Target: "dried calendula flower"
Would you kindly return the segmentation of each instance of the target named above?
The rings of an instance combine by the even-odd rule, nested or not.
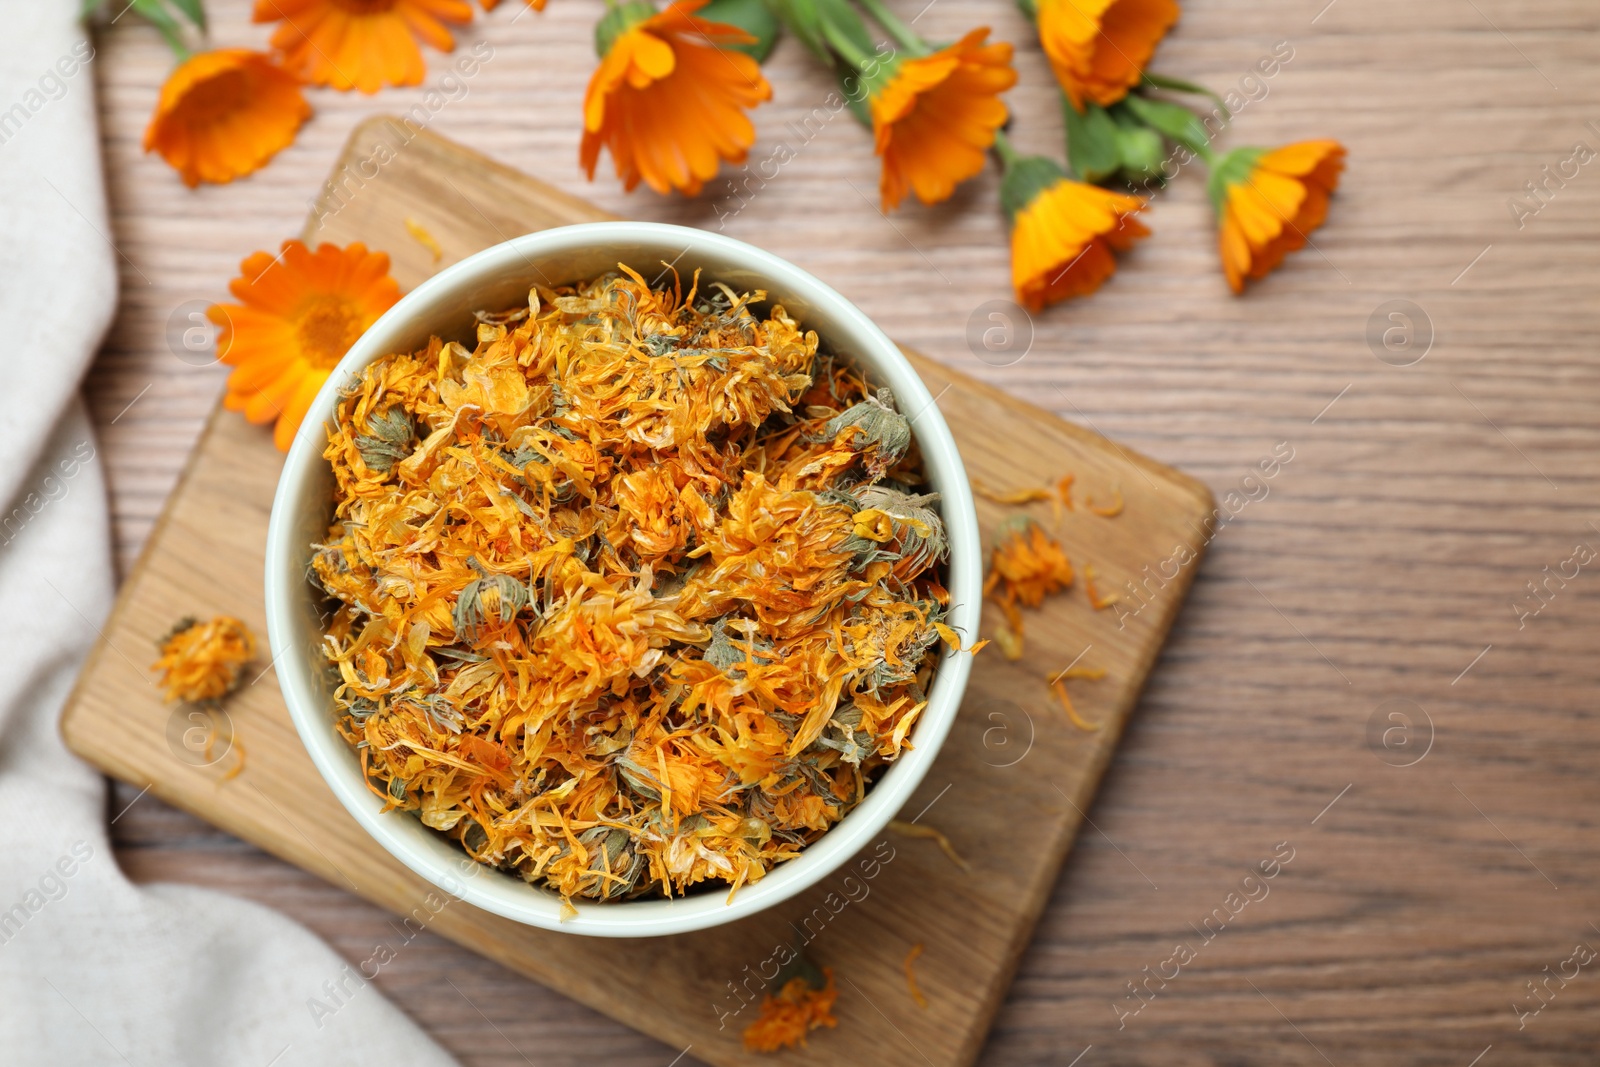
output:
[[[909,421],[895,409],[892,391],[885,388],[855,404],[828,421],[822,431],[827,439],[836,439],[843,433],[852,432],[851,447],[858,451],[869,452],[868,469],[880,476],[903,457],[913,441]]]
[[[1016,516],[1003,523],[997,532],[989,573],[984,583],[984,595],[996,600],[1007,618],[1007,626],[995,632],[1007,660],[1021,658],[1023,626],[1018,605],[1037,608],[1047,596],[1068,589],[1073,582],[1074,572],[1060,545],[1034,520],[1027,516]]]
[[[182,620],[156,644],[161,656],[150,668],[161,675],[159,682],[169,703],[219,701],[237,687],[241,670],[255,655],[257,643],[245,624],[233,617],[220,616],[203,623],[190,616]]]
[[[759,1017],[743,1030],[743,1043],[749,1051],[774,1052],[781,1048],[807,1045],[807,1032],[820,1027],[837,1027],[837,1020],[831,1012],[838,997],[832,969],[824,967],[819,971],[799,956],[802,967],[791,978],[782,973],[774,984],[778,991],[764,997]]]
[[[1003,600],[1021,603],[1030,607],[1038,607],[1047,596],[1066,589],[1072,584],[1074,572],[1060,545],[1034,520],[1024,515],[1003,523],[997,534],[997,542],[992,556],[990,572],[985,581],[985,595],[999,591]]]
[[[878,775],[910,745],[945,637],[949,594],[937,579],[948,550],[935,496],[924,494],[915,440],[892,395],[819,350],[819,341],[764,295],[699,282],[656,290],[627,268],[581,286],[534,289],[524,307],[478,312],[473,345],[440,340],[372,362],[340,402],[326,452],[335,476],[336,517],[312,560],[313,574],[335,603],[324,650],[338,673],[338,727],[358,752],[371,790],[457,842],[475,859],[557,891],[565,901],[614,901],[714,884],[733,892],[801,852],[860,802]]]

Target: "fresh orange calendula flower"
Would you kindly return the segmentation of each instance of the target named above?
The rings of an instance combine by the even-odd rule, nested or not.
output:
[[[268,55],[240,47],[197,53],[177,67],[164,84],[143,141],[144,151],[158,151],[192,189],[201,182],[224,183],[256,171],[293,140],[300,126],[313,113],[296,77],[277,66]]]
[[[280,450],[287,450],[311,401],[340,358],[371,324],[400,297],[399,285],[389,276],[389,256],[368,251],[360,242],[343,248],[323,243],[314,253],[298,240],[286,241],[278,257],[258,251],[240,263],[241,275],[230,282],[230,290],[241,304],[213,305],[207,315],[221,329],[216,343],[220,360],[236,368],[228,380],[224,404],[257,424],[277,420],[273,439]]]
[[[543,11],[546,5],[546,0],[525,0],[527,5],[537,11]],[[480,0],[482,6],[485,11],[492,10],[498,6],[500,0]]]
[[[1037,0],[1037,23],[1041,44],[1061,86],[1074,108],[1081,112],[1089,101],[1107,107],[1121,100],[1139,81],[1157,45],[1180,15],[1176,0]]]
[[[658,13],[650,3],[634,2],[612,9],[597,30],[597,45],[603,50],[601,61],[586,90],[580,162],[592,181],[602,145],[610,151],[617,175],[630,192],[641,180],[663,195],[675,188],[692,197],[716,174],[722,162],[742,163],[755,139],[755,130],[745,112],[772,97],[771,88],[754,59],[727,46],[749,43],[755,39],[737,27],[694,17],[707,0],[683,0]]]
[[[272,45],[284,54],[285,65],[311,83],[372,94],[385,84],[401,86],[421,84],[426,70],[418,39],[442,51],[454,50],[454,39],[446,23],[466,24],[474,14],[466,0],[256,0],[253,22],[281,22],[272,35]]]
[[[1044,157],[1011,157],[1007,159],[1007,170],[1002,185],[1002,202],[1011,220],[1012,278],[1017,300],[1031,311],[1067,298],[1093,293],[1115,272],[1115,252],[1123,252],[1151,232],[1134,217],[1145,205],[1145,200],[1070,179],[1058,164]]]
[[[760,1016],[743,1031],[743,1042],[750,1051],[772,1052],[784,1047],[805,1046],[808,1031],[821,1027],[837,1027],[837,1020],[832,1013],[837,995],[832,968],[821,968],[826,983],[818,989],[800,975],[789,979],[776,996],[769,994],[763,999]]]
[[[1002,42],[985,44],[989,28],[974,29],[956,43],[925,56],[900,60],[869,99],[876,153],[882,158],[880,193],[883,210],[894,210],[911,191],[926,205],[948,199],[957,185],[982,171],[986,152],[1009,114],[998,96],[1013,86],[1018,78],[1011,65],[1012,45]]]
[[[1297,143],[1273,150],[1246,147],[1232,151],[1216,164],[1209,181],[1209,191],[1219,219],[1219,249],[1228,283],[1235,293],[1242,292],[1246,278],[1260,280],[1277,267],[1288,253],[1306,246],[1308,234],[1324,222],[1331,197],[1343,169],[1346,151],[1338,141],[1320,140]]]
[[[185,702],[195,703],[220,700],[236,687],[242,667],[254,657],[256,650],[255,639],[243,622],[235,618],[220,616],[205,622],[186,617],[158,645],[160,656],[151,669],[161,674],[160,683],[168,703]]]

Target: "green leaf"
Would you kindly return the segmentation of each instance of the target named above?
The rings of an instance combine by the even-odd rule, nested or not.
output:
[[[130,6],[135,12],[155,26],[180,59],[188,58],[189,50],[183,38],[181,25],[159,0],[130,0]]]
[[[1158,88],[1173,91],[1206,96],[1215,102],[1225,118],[1231,116],[1222,97],[1210,89],[1189,81],[1146,71],[1143,76],[1143,83]]]
[[[1067,177],[1060,166],[1049,158],[1040,156],[1017,157],[1015,162],[1008,166],[1002,178],[1000,193],[1001,204],[1009,220],[1014,221],[1016,216],[1030,204],[1042,192]]]
[[[1136,182],[1154,179],[1160,176],[1165,154],[1165,142],[1159,133],[1142,125],[1117,125],[1117,146],[1121,170],[1128,179]]]
[[[1120,105],[1145,125],[1157,131],[1198,155],[1204,156],[1208,153],[1211,138],[1202,120],[1191,110],[1178,104],[1150,99],[1131,93]]]
[[[202,30],[206,29],[206,17],[202,0],[170,0],[171,4],[177,8],[198,28]]]
[[[85,19],[89,18],[99,10],[104,7],[108,0],[82,0],[80,11],[80,18]]]
[[[1117,125],[1105,110],[1093,102],[1088,102],[1084,113],[1079,113],[1063,94],[1063,104],[1069,165],[1076,176],[1087,182],[1099,182],[1116,173],[1121,164]]]
[[[764,0],[712,0],[696,12],[696,16],[708,21],[725,23],[746,31],[757,39],[753,43],[728,46],[750,55],[759,62],[764,61],[773,49],[781,28],[778,18]],[[198,0],[183,0],[189,3],[198,3]]]

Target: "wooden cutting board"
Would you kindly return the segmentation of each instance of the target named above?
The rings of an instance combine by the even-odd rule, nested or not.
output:
[[[743,1050],[739,1032],[757,1014],[758,974],[780,945],[803,940],[812,959],[834,969],[839,987],[838,1029],[814,1032],[807,1048],[785,1054],[787,1063],[944,1067],[973,1061],[1204,552],[1211,493],[1196,481],[975,380],[908,352],[947,418],[972,478],[996,489],[1053,486],[1063,474],[1075,474],[1077,509],[978,503],[981,530],[1026,509],[1055,531],[1081,573],[1070,592],[1027,615],[1027,655],[1007,663],[996,646],[977,658],[965,704],[938,760],[901,818],[943,831],[969,870],[949,859],[934,840],[890,832],[865,854],[880,859],[874,878],[828,878],[805,895],[733,925],[671,939],[603,940],[530,929],[456,901],[440,903],[432,889],[380,850],[327,790],[293,730],[271,669],[269,651],[258,675],[213,718],[164,705],[150,677],[153,643],[184,615],[232,614],[265,635],[261,575],[270,504],[281,464],[267,431],[217,409],[116,605],[63,714],[62,732],[73,750],[108,772],[411,920],[685,1051],[717,1065],[759,1062]],[[355,242],[390,253],[400,285],[409,288],[455,260],[530,230],[606,218],[604,212],[427,132],[377,118],[356,129],[305,231],[305,240]],[[1048,678],[1073,663],[1105,670],[1103,680],[1069,682],[1076,709],[1096,730],[1083,730],[1050,697]],[[1123,602],[1104,611],[1090,607],[1081,574],[1091,564],[1102,592],[1122,590]],[[917,944],[925,946],[915,968],[929,1006],[913,1002],[903,962]],[[1119,516],[1097,515],[1085,505],[1124,499]],[[432,235],[443,253],[436,258],[417,233]]]

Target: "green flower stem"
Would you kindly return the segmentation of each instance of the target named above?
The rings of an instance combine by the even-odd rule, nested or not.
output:
[[[1020,158],[1018,153],[1003,130],[997,130],[993,144],[993,148],[1002,163],[1003,170],[1010,170]]]
[[[1211,99],[1224,117],[1232,117],[1222,96],[1210,89],[1192,82],[1167,76],[1151,71],[1145,71],[1141,77],[1142,84],[1156,88],[1196,95],[1203,95]]]
[[[913,56],[924,56],[929,54],[931,50],[921,38],[886,7],[881,0],[856,0],[860,5],[873,19],[879,23],[895,42]]]
[[[842,32],[825,19],[821,27],[828,45],[856,71],[864,71],[875,59],[862,50],[849,38],[848,34]]]

